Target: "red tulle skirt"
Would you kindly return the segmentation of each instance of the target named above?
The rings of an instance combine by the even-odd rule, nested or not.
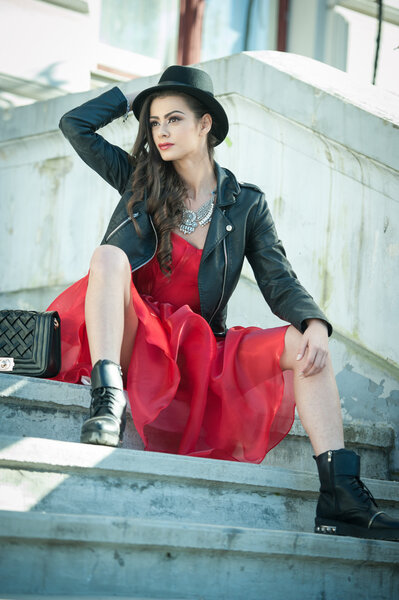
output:
[[[279,365],[287,326],[265,329],[254,327],[231,327],[224,339],[216,339],[207,323],[201,315],[197,280],[202,251],[177,234],[172,234],[172,274],[169,279],[161,273],[156,257],[132,275],[131,296],[138,319],[137,333],[126,379],[126,386],[134,422],[146,450],[228,460],[260,463],[268,452],[286,436],[293,424],[295,408],[291,371],[282,371]],[[90,376],[92,368],[85,324],[84,306],[89,274],[59,295],[47,309],[59,311],[61,322],[62,367],[57,380],[80,384],[83,376]]]

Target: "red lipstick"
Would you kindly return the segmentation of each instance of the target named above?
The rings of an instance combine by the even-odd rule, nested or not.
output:
[[[161,150],[165,150],[174,145],[170,143],[166,143],[164,144],[159,144],[159,147]]]

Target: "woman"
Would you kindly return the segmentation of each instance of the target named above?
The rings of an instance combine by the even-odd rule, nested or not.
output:
[[[122,194],[101,244],[92,255],[89,274],[67,290],[48,307],[59,311],[63,325],[63,367],[58,379],[79,383],[83,375],[91,375],[91,414],[82,427],[81,442],[116,446],[122,439],[126,418],[125,387],[128,392],[134,421],[146,449],[197,456],[258,463],[288,433],[293,421],[295,403],[302,423],[311,440],[321,481],[321,492],[317,508],[316,532],[388,539],[399,538],[399,523],[378,510],[374,500],[359,478],[359,456],[344,448],[340,403],[328,349],[328,338],[333,329],[322,312],[299,282],[279,241],[263,192],[254,185],[238,183],[233,174],[213,161],[214,148],[228,135],[228,120],[222,105],[214,98],[212,82],[204,71],[175,65],[165,70],[157,85],[126,98],[117,86],[62,116],[60,128],[83,160]],[[258,285],[273,312],[292,325],[268,329],[234,327],[226,331],[226,305],[237,283],[245,255],[252,266]],[[139,121],[139,131],[131,155],[107,142],[94,131],[125,113],[126,101]],[[288,375],[293,375],[295,401],[288,388]]]

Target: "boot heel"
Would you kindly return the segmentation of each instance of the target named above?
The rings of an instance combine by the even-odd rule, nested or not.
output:
[[[394,540],[399,538],[399,534],[393,535],[388,531],[381,532],[377,530],[369,529],[348,523],[344,522],[325,520],[327,519],[317,519],[316,517],[314,532],[319,534],[323,534],[343,536],[348,536],[357,538],[376,539],[392,539]]]
[[[331,535],[339,535],[338,529],[337,525],[333,522],[328,522],[327,520],[321,519],[316,519],[315,522],[315,526],[314,531],[315,533]]]
[[[114,433],[110,432],[93,429],[94,430],[84,430],[81,432],[80,441],[82,443],[110,446],[117,447],[120,439],[118,435]]]

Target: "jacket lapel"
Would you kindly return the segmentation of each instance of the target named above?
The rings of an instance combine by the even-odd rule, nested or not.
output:
[[[217,198],[215,207],[202,254],[202,261],[206,259],[215,248],[228,234],[234,230],[234,225],[225,213],[227,207],[235,203],[236,197],[240,190],[240,188],[233,174],[229,171],[220,167],[215,160],[215,168],[217,179]]]

